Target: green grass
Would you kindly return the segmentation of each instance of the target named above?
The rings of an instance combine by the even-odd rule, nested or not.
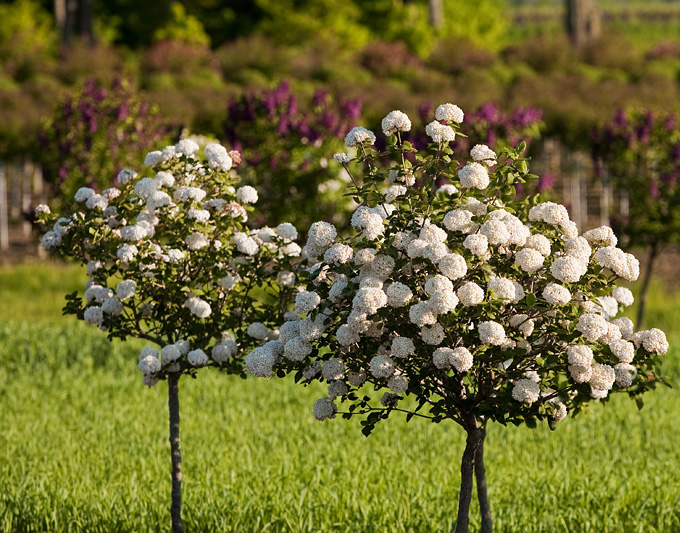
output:
[[[197,380],[183,379],[180,383],[181,394],[184,484],[184,516],[188,531],[303,531],[307,532],[452,531],[456,512],[460,461],[465,436],[457,426],[414,420],[407,424],[399,416],[378,426],[372,437],[364,438],[356,421],[335,420],[318,423],[311,418],[312,401],[323,394],[321,387],[302,388],[287,380],[243,380],[204,370]],[[135,367],[139,345],[109,344],[99,330],[70,321],[37,320],[3,310],[0,329],[0,531],[168,531],[170,486],[165,383],[148,390]],[[677,449],[680,422],[677,390],[662,388],[648,395],[642,412],[624,395],[617,395],[606,406],[594,405],[580,417],[563,421],[557,430],[491,427],[485,449],[490,497],[497,532],[661,532],[680,531],[680,468]],[[650,299],[648,323],[665,328],[673,347],[666,366],[668,379],[678,384],[680,369],[677,358],[680,336],[673,327],[680,315],[679,301],[655,285]],[[17,286],[37,294],[56,293],[63,278],[80,283],[76,273],[49,278],[35,267],[23,273],[15,271]],[[471,531],[480,528],[477,513],[473,509]],[[15,303],[30,297],[22,290],[16,290]],[[26,276],[33,277],[33,290],[21,281]],[[3,270],[1,287],[12,274]]]

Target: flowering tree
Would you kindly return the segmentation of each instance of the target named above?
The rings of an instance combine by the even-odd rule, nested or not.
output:
[[[553,427],[570,413],[577,415],[591,400],[606,402],[610,391],[625,391],[635,398],[659,382],[659,355],[669,349],[664,333],[657,329],[635,333],[629,318],[614,318],[620,308],[633,302],[629,289],[614,286],[617,279],[636,280],[639,261],[616,247],[616,237],[608,226],[591,230],[580,237],[564,206],[516,199],[515,184],[529,178],[527,161],[522,158],[523,145],[503,151],[500,157],[485,145],[475,145],[470,152],[473,160],[460,167],[449,145],[454,139],[464,114],[458,107],[447,103],[436,110],[436,119],[425,127],[432,143],[419,153],[400,136],[412,127],[407,115],[393,110],[381,123],[389,142],[383,153],[374,150],[375,134],[361,127],[352,129],[344,141],[356,153],[355,160],[366,167],[365,177],[349,190],[361,205],[350,218],[354,234],[342,240],[332,224],[317,221],[309,229],[293,316],[279,327],[283,356],[265,344],[254,349],[245,360],[249,373],[266,378],[281,368],[306,385],[316,379],[328,383],[328,394],[313,405],[315,419],[362,417],[363,434],[369,435],[376,423],[397,411],[439,422],[450,419],[468,432],[462,460],[457,532],[466,531],[475,472],[484,532],[492,529],[483,462],[483,444],[489,421],[533,427],[544,419]],[[373,164],[378,157],[390,157],[394,163],[385,173]],[[335,159],[348,169],[349,154],[336,154]],[[385,391],[378,403],[366,389]],[[383,193],[379,186],[386,181],[392,185]],[[338,410],[338,402],[349,405],[343,413]]]
[[[291,223],[249,232],[244,225],[259,195],[253,187],[233,188],[232,159],[239,155],[215,143],[205,146],[206,159],[197,158],[198,144],[188,139],[147,155],[145,163],[153,177],[141,177],[129,169],[118,174],[118,185],[98,194],[91,188],[78,189],[71,207],[60,219],[45,206],[37,207],[38,221],[53,228],[42,237],[42,246],[61,256],[75,258],[87,265],[89,279],[84,295],[69,294],[64,311],[107,331],[109,339],[135,337],[151,343],[139,353],[138,367],[146,385],[153,386],[160,380],[168,380],[172,469],[172,531],[183,531],[181,515],[181,467],[178,382],[183,374],[195,375],[200,368],[212,366],[245,376],[240,352],[264,341],[266,349],[278,350],[277,332],[267,327],[282,316],[290,292],[289,259],[300,255],[300,247],[293,242],[298,233]]]
[[[638,323],[642,323],[647,290],[653,270],[654,261],[663,245],[680,242],[680,130],[675,115],[668,113],[654,113],[650,110],[625,112],[620,110],[611,122],[603,126],[594,134],[593,151],[598,177],[602,180],[609,180],[618,194],[627,196],[627,210],[616,212],[612,222],[620,234],[625,237],[629,246],[642,246],[648,249],[649,257],[640,296],[637,317]]]

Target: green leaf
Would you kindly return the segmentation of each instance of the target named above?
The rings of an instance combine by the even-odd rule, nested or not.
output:
[[[527,293],[525,297],[525,300],[528,308],[533,308],[536,302],[536,296],[532,293]]]

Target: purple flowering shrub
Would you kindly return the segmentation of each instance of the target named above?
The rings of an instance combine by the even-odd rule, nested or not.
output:
[[[56,202],[68,201],[80,187],[91,187],[100,191],[110,186],[122,168],[131,166],[148,152],[151,147],[168,141],[174,132],[168,121],[160,116],[154,107],[140,99],[125,80],[115,79],[109,86],[92,79],[88,79],[77,95],[59,104],[53,116],[40,134],[40,149],[37,154],[43,169],[46,181],[53,186]]]
[[[342,206],[342,170],[329,162],[333,154],[341,149],[343,136],[356,122],[361,111],[361,102],[357,100],[335,100],[323,90],[316,90],[310,102],[301,102],[299,97],[292,92],[287,82],[283,82],[274,89],[241,96],[230,101],[224,128],[226,142],[241,152],[245,166],[242,176],[245,182],[256,185],[260,192],[260,208],[268,223],[277,224],[285,220],[299,226],[308,227],[314,220],[333,216],[344,218],[348,208]]]
[[[649,250],[649,258],[638,309],[638,323],[642,320],[647,287],[653,270],[654,261],[661,247],[665,244],[678,242],[680,238],[680,130],[676,115],[669,113],[655,113],[650,110],[628,111],[619,110],[613,120],[596,131],[593,136],[593,154],[598,179],[609,182],[618,196],[625,199],[626,208],[615,211],[612,217],[612,225],[625,240],[628,246],[642,246]]]

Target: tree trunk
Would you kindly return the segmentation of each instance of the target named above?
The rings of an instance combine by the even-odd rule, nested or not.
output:
[[[461,481],[457,520],[455,533],[466,533],[468,529],[469,519],[469,509],[472,497],[473,479],[475,458],[479,447],[484,438],[483,433],[483,429],[475,427],[471,427],[467,429],[467,436],[466,445],[461,464]]]
[[[601,16],[596,4],[595,0],[566,0],[566,26],[568,34],[573,45],[579,50],[589,43],[598,38],[601,34]]]
[[[641,330],[643,321],[647,294],[653,271],[653,265],[659,250],[659,241],[654,241],[650,248],[648,262],[646,266],[643,284],[638,302],[639,302],[636,322],[635,326],[637,330]]]
[[[492,533],[493,529],[493,525],[487,492],[486,475],[483,458],[484,452],[484,441],[486,436],[486,432],[485,428],[481,428],[481,440],[477,449],[474,460],[475,476],[481,519],[481,533]]]
[[[442,27],[444,23],[444,19],[443,0],[429,0],[429,22],[431,27],[435,29]]]
[[[182,497],[181,492],[181,483],[182,479],[181,464],[181,454],[179,429],[180,419],[179,408],[178,383],[180,374],[176,373],[170,373],[168,379],[169,401],[168,399],[169,411],[171,455],[172,467],[171,518],[172,518],[172,529],[173,533],[184,533],[184,528],[181,516]]]

